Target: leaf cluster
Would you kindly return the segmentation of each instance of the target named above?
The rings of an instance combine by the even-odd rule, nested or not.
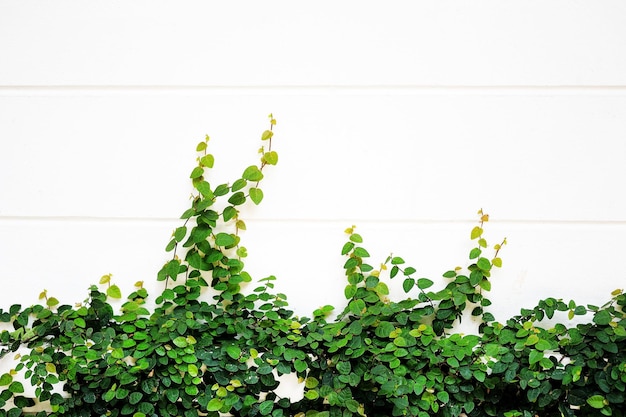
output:
[[[473,246],[464,265],[444,272],[440,289],[433,280],[423,277],[401,257],[391,255],[375,268],[354,226],[346,229],[347,239],[343,247],[346,306],[334,316],[334,306],[321,306],[309,317],[298,317],[290,310],[286,295],[274,291],[274,275],[255,281],[243,268],[247,250],[241,243],[240,233],[247,228],[239,213],[244,203],[260,204],[264,196],[260,186],[266,167],[278,164],[278,155],[272,148],[274,118],[270,115],[270,127],[262,133],[259,164],[248,166],[233,183],[212,185],[207,178],[216,160],[208,151],[209,136],[197,145],[197,163],[189,175],[195,191],[190,208],[181,215],[182,224],[173,231],[165,250],[172,255],[156,275],[164,285],[152,308],[147,307],[148,292],[140,281],[116,310],[111,303],[123,296],[108,274],[89,290],[87,300],[77,305],[63,305],[43,291],[40,304],[26,307],[17,304],[0,311],[0,320],[11,328],[0,332],[0,356],[12,354],[17,361],[14,369],[0,376],[0,416],[16,417],[27,414],[36,401],[46,404],[45,411],[32,411],[39,416],[250,416],[295,417],[406,416],[480,416],[624,416],[626,383],[626,295],[617,289],[604,306],[580,305],[551,297],[501,323],[489,311],[492,272],[503,265],[499,253],[507,240],[490,248],[482,230],[489,217],[479,210],[479,224],[469,232]],[[283,375],[296,375],[303,393],[299,398],[280,397],[277,390]],[[398,301],[389,299],[388,279],[400,279],[407,297]],[[462,334],[454,329],[463,319],[477,322],[476,334]],[[576,325],[567,324],[576,316],[587,316],[588,320]],[[35,388],[35,399],[25,395],[25,383]],[[545,319],[562,318],[556,325],[544,326]]]

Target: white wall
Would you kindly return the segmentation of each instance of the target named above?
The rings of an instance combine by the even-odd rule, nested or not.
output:
[[[626,242],[626,199],[624,195],[626,144],[626,4],[621,1],[333,1],[297,2],[31,1],[0,1],[0,306],[33,303],[42,288],[68,304],[85,298],[87,287],[108,272],[127,292],[138,279],[150,284],[167,257],[163,249],[189,199],[188,175],[194,163],[196,143],[209,133],[217,161],[215,175],[226,182],[256,160],[260,135],[271,111],[278,120],[274,145],[281,162],[267,173],[263,205],[243,212],[249,228],[242,237],[250,253],[247,264],[256,279],[275,274],[298,314],[308,314],[319,305],[342,302],[343,285],[340,252],[346,227],[356,223],[371,253],[382,261],[391,252],[404,257],[424,275],[437,280],[445,270],[466,262],[471,228],[480,207],[492,215],[486,230],[492,244],[507,236],[503,269],[493,276],[493,313],[502,320],[548,295],[598,304],[606,300],[613,289],[626,287],[622,263]]]

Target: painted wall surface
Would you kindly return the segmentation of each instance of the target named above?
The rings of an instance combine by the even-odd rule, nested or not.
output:
[[[273,274],[295,310],[304,316],[320,305],[343,303],[342,249],[345,228],[355,224],[376,264],[393,251],[442,286],[442,272],[468,262],[469,233],[481,208],[492,216],[485,231],[492,245],[507,236],[503,268],[493,275],[492,312],[502,321],[547,295],[597,304],[608,299],[612,290],[626,287],[623,262],[626,245],[626,3],[619,1],[364,1],[266,2],[64,1],[0,0],[0,306],[34,303],[43,288],[66,304],[84,300],[88,286],[109,272],[126,293],[138,279],[151,284],[168,256],[163,249],[190,200],[189,173],[195,162],[195,144],[209,134],[216,165],[211,183],[231,181],[253,162],[270,112],[277,118],[274,145],[280,156],[279,164],[266,171],[263,205],[243,210],[248,229],[241,237],[249,252],[247,268],[257,280]]]

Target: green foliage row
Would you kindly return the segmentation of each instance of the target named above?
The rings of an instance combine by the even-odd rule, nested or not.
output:
[[[26,383],[35,388],[36,400],[48,403],[48,410],[35,413],[39,416],[243,416],[301,417],[460,416],[624,416],[626,381],[626,322],[623,310],[626,296],[616,289],[605,306],[585,306],[551,297],[501,323],[488,310],[491,272],[503,264],[498,254],[506,240],[490,249],[482,230],[489,216],[479,211],[479,224],[469,232],[473,247],[464,266],[443,273],[443,288],[435,289],[435,281],[422,277],[399,256],[390,256],[377,268],[371,265],[361,236],[351,227],[341,251],[344,261],[346,307],[333,318],[334,307],[322,306],[309,317],[297,317],[289,308],[286,295],[274,291],[274,276],[255,281],[243,268],[247,253],[239,234],[247,226],[240,216],[244,203],[260,204],[264,196],[260,185],[267,167],[278,164],[278,155],[272,148],[274,119],[270,114],[270,127],[261,135],[260,163],[247,167],[233,183],[214,185],[206,179],[215,162],[208,150],[208,137],[197,145],[198,160],[190,175],[196,195],[165,248],[173,256],[157,274],[165,289],[155,298],[155,308],[147,308],[148,294],[141,281],[116,310],[110,302],[123,296],[108,274],[90,288],[88,297],[81,305],[63,305],[43,291],[40,304],[27,307],[16,305],[0,312],[0,320],[11,328],[0,333],[0,355],[18,352],[16,368],[0,376],[0,416],[20,417],[36,402],[24,395]],[[281,398],[276,392],[280,375],[297,375],[303,390],[303,398]],[[454,327],[467,315],[481,322],[477,334],[460,334]],[[387,279],[401,279],[407,298],[398,301],[390,300]],[[570,318],[587,315],[586,324],[568,325]],[[558,324],[542,328],[543,319],[564,318]]]

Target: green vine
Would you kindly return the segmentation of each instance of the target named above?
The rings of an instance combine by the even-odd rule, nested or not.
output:
[[[247,228],[240,211],[246,203],[260,204],[264,197],[261,185],[268,167],[278,164],[278,154],[271,148],[276,120],[270,115],[269,128],[262,133],[259,164],[248,166],[233,183],[214,185],[207,180],[215,158],[208,151],[209,136],[197,145],[198,159],[190,175],[195,194],[165,248],[172,255],[156,276],[164,285],[152,308],[147,307],[148,292],[140,281],[117,310],[109,301],[123,297],[109,274],[89,289],[88,299],[78,305],[62,305],[45,291],[41,293],[42,304],[0,310],[0,320],[11,328],[0,332],[0,356],[14,354],[15,368],[0,376],[0,416],[16,417],[28,414],[62,416],[270,416],[274,417],[487,416],[624,416],[626,382],[626,296],[617,289],[607,303],[599,307],[549,298],[501,323],[488,310],[491,272],[503,265],[499,254],[507,239],[490,248],[483,232],[489,216],[479,210],[479,223],[469,232],[474,245],[465,266],[445,271],[441,289],[398,256],[390,255],[376,270],[354,226],[346,229],[347,239],[340,252],[344,258],[346,307],[333,318],[334,306],[321,306],[309,317],[296,317],[289,308],[286,295],[275,292],[273,275],[256,281],[245,270],[246,247],[242,245],[240,232]],[[278,395],[282,375],[297,376],[302,393],[290,398]],[[398,301],[389,299],[388,279],[401,279],[407,297]],[[458,322],[471,316],[479,323],[476,334],[462,334],[455,330]],[[584,324],[567,324],[575,316],[589,316]],[[545,318],[563,318],[551,327],[541,325]],[[25,383],[35,389],[35,399],[25,395]],[[31,411],[36,402],[42,403],[44,411]]]

